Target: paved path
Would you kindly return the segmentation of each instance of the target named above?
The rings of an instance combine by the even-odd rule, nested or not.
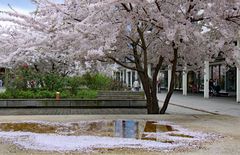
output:
[[[12,108],[0,108],[0,116],[9,115],[77,115],[82,114],[91,115],[100,114],[98,115],[123,114],[147,114],[147,109],[139,108],[140,109],[134,108],[130,108],[132,109],[126,108],[111,108],[93,109],[89,109],[73,108],[75,109],[67,108],[18,108],[20,109]],[[198,114],[210,114],[205,112],[204,112],[187,108],[180,107],[171,105],[168,108],[168,114],[174,115],[177,114],[189,115]]]
[[[176,107],[189,108],[187,109],[198,110],[204,112],[210,112],[208,113],[227,115],[236,116],[240,116],[240,103],[235,102],[236,98],[232,97],[210,97],[209,99],[205,99],[203,98],[203,94],[189,94],[188,96],[184,96],[179,92],[174,92],[174,93],[170,101],[170,106],[171,108]],[[164,100],[166,95],[166,91],[162,93],[158,94],[158,98],[160,102],[160,105]],[[179,113],[181,113],[180,110]]]

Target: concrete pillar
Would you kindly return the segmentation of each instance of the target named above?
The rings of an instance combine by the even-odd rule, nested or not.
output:
[[[130,86],[132,89],[133,81],[133,71],[130,71]]]
[[[114,72],[113,70],[111,75],[113,79],[117,79],[115,77],[115,70]]]
[[[182,73],[182,83],[183,95],[186,96],[187,94],[187,69],[185,66]]]
[[[126,84],[128,88],[129,84],[129,80],[127,79],[129,79],[128,75],[129,76],[128,72],[129,72],[128,68],[126,71]]]
[[[139,72],[135,71],[135,79],[138,79],[140,83],[140,79],[138,77],[138,73]]]
[[[122,74],[122,70],[118,71],[120,72],[120,82],[124,81],[123,80],[122,78],[123,78]]]
[[[171,74],[172,69],[170,68],[172,68],[170,64],[168,67],[168,91],[170,88],[171,77],[172,75],[171,76],[172,72]]]
[[[124,83],[125,79],[125,69],[122,70],[123,74],[122,81],[123,79],[122,83]]]
[[[236,80],[237,80],[236,83],[237,84],[236,91],[236,100],[239,104],[240,100],[240,68],[238,67],[236,67],[237,71],[237,73],[236,77],[237,75]],[[238,45],[239,49],[240,50],[240,37],[237,42],[237,47]],[[240,57],[240,51],[239,50],[238,52],[238,57]],[[240,30],[239,32],[239,38],[240,36]]]
[[[122,70],[122,83],[124,83],[124,70]]]
[[[151,64],[148,64],[147,69],[148,67],[148,75],[151,79],[152,77]]]
[[[204,71],[204,98],[209,98],[209,61],[205,61],[204,64],[205,64]]]
[[[127,69],[124,69],[124,75],[125,85],[127,82]]]
[[[237,80],[237,85],[236,96],[236,100],[239,104],[240,102],[240,69],[238,66],[237,69],[237,78],[236,76]]]

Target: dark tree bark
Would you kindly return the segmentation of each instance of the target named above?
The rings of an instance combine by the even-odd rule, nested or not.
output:
[[[148,73],[140,73],[139,76],[141,80],[145,94],[147,102],[147,108],[148,114],[159,114],[159,109],[157,96],[156,91],[156,84],[153,84],[153,83],[147,74]]]
[[[169,104],[169,102],[174,90],[175,76],[177,64],[178,50],[176,47],[175,49],[173,44],[174,52],[174,57],[172,63],[172,69],[171,73],[172,77],[171,75],[170,87],[165,99],[164,102],[163,106],[160,111],[160,114],[165,114],[166,111]]]

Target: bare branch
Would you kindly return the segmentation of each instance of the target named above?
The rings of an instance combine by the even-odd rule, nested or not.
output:
[[[131,63],[135,63],[135,61],[126,56],[125,58],[131,62]]]
[[[159,11],[160,13],[161,11],[161,7],[158,1],[156,0],[155,1],[155,3]]]
[[[128,69],[134,70],[138,70],[136,68],[132,67],[129,66],[122,62],[111,56],[108,56],[106,57],[112,60],[118,64]]]
[[[121,3],[121,4],[126,11],[129,12],[131,11],[127,6],[125,3]]]
[[[240,26],[240,14],[235,15],[228,16],[224,19],[226,20],[236,24]]]

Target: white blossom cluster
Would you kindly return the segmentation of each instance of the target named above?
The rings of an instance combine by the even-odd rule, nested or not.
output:
[[[240,4],[239,0],[135,0],[66,0],[62,3],[55,3],[49,0],[33,0],[36,5],[36,10],[29,15],[19,13],[16,11],[1,11],[0,21],[8,21],[14,23],[14,26],[7,28],[3,26],[0,27],[0,54],[1,64],[6,64],[12,66],[20,62],[29,62],[27,63],[40,62],[43,58],[47,61],[67,61],[69,64],[79,62],[84,66],[89,66],[94,67],[98,59],[107,63],[109,59],[119,64],[139,71],[142,65],[144,70],[147,64],[151,63],[157,65],[161,56],[164,66],[171,64],[174,57],[174,50],[177,51],[178,67],[183,67],[187,65],[189,69],[198,69],[202,67],[204,59],[212,61],[221,53],[226,59],[228,63],[239,65],[239,61],[240,57],[239,50],[233,43],[239,39],[240,21]],[[131,62],[131,65],[126,65],[126,61]]]

